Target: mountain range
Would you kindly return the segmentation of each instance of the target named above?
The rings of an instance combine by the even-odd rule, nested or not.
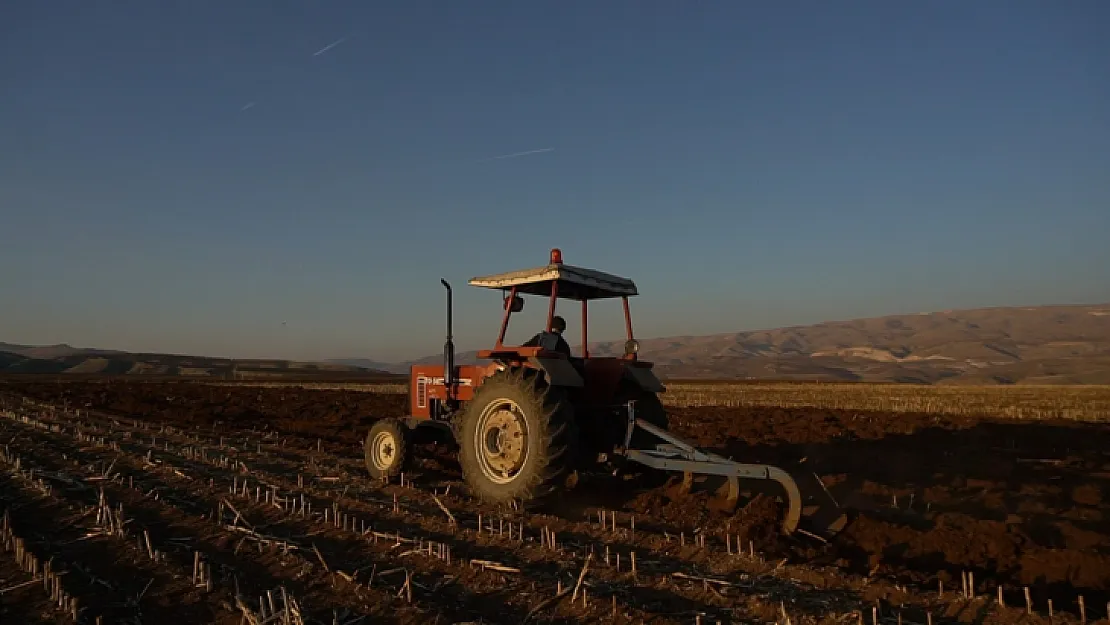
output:
[[[985,384],[1110,384],[1110,305],[1084,305],[985,308],[896,315],[724,334],[639,339],[641,358],[655,362],[661,377],[672,379],[791,379],[883,382]],[[59,345],[35,346],[0,343],[0,373],[190,376],[233,378],[302,377],[355,378],[406,374],[410,365],[441,363],[440,354],[412,361],[386,362],[361,358],[343,358],[320,362],[276,360],[248,360],[160,354],[142,354]],[[615,356],[622,352],[624,339],[590,343],[591,356]],[[458,364],[477,363],[476,350],[457,354]]]
[[[797,379],[843,381],[992,384],[1110,384],[1110,303],[1098,305],[1083,305],[986,308],[884,316],[764,330],[708,335],[639,339],[641,358],[655,362],[661,376],[672,379]],[[442,356],[436,355],[413,361],[391,363],[353,358],[333,361],[403,374],[411,364],[439,363]],[[590,355],[604,356],[620,355],[624,340],[590,343]],[[476,351],[457,354],[459,364],[476,363]],[[573,347],[574,353],[581,353],[580,345]]]
[[[235,359],[200,356],[148,353],[132,353],[124,351],[76,347],[65,344],[34,346],[0,342],[0,373],[13,374],[58,374],[96,376],[113,375],[134,375],[180,377],[212,377],[229,379],[300,378],[368,378],[395,377],[383,371],[339,363],[293,361],[289,360]]]

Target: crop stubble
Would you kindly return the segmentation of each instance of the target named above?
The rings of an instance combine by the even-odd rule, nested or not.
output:
[[[589,485],[540,515],[493,510],[469,501],[447,449],[428,447],[405,488],[372,483],[360,469],[360,438],[375,418],[401,414],[403,396],[336,391],[162,383],[113,382],[81,384],[7,384],[7,390],[69,408],[142,418],[152,428],[179,426],[144,442],[143,424],[111,424],[115,437],[131,431],[127,457],[138,463],[146,455],[190,475],[202,470],[216,482],[205,494],[193,478],[189,497],[200,498],[210,515],[235,482],[264,480],[284,495],[299,490],[314,499],[314,513],[331,504],[379,530],[413,534],[413,540],[451,546],[452,563],[436,555],[423,557],[417,574],[433,575],[419,585],[429,589],[452,575],[452,583],[434,593],[418,592],[411,605],[393,596],[399,580],[391,580],[390,600],[427,618],[452,622],[476,615],[490,622],[513,622],[575,580],[591,548],[594,554],[586,577],[590,606],[575,612],[566,596],[557,607],[563,619],[609,622],[614,597],[622,614],[661,614],[673,622],[749,620],[781,620],[781,606],[796,623],[858,612],[870,618],[870,604],[879,603],[878,617],[926,623],[927,618],[970,620],[977,612],[959,598],[962,573],[971,572],[977,594],[993,597],[1000,582],[1006,607],[992,606],[986,622],[1012,622],[1025,612],[1024,588],[1028,586],[1036,615],[1046,616],[1051,598],[1056,621],[1078,615],[1078,598],[1083,595],[1089,622],[1104,614],[1110,580],[1110,542],[1105,494],[1110,486],[1110,434],[1105,425],[982,419],[968,416],[860,413],[808,409],[673,407],[672,426],[679,434],[727,455],[811,470],[821,476],[842,503],[861,511],[844,535],[826,547],[775,536],[754,507],[727,519],[667,498],[663,489],[643,490],[616,499]],[[349,572],[364,561],[413,568],[412,554],[398,559],[399,548],[349,556],[348,541],[367,542],[357,533],[332,528],[318,546],[327,565]],[[311,605],[346,605],[319,586],[299,587],[278,571],[297,566],[277,559],[255,586],[297,588]],[[214,466],[189,455],[203,445],[211,452],[222,451],[245,465]],[[229,499],[245,516],[269,514],[250,494],[245,501]],[[490,592],[527,581],[515,603]],[[324,522],[322,518],[285,530],[290,541]],[[469,560],[479,560],[521,571],[499,574]],[[504,523],[523,531],[526,540],[506,539]],[[385,596],[348,608],[364,614]],[[494,613],[482,609],[485,600],[509,603]],[[546,531],[553,530],[559,550],[544,546]],[[160,472],[163,487],[178,479],[174,473]],[[95,412],[86,426],[110,424]],[[458,523],[453,525],[434,499],[448,508]],[[485,533],[477,534],[477,515],[484,514]],[[299,553],[304,565],[316,561],[315,554]],[[632,552],[638,557],[636,575],[629,570]],[[600,527],[598,513],[605,508],[606,529]],[[392,512],[392,495],[399,496],[399,512]]]
[[[259,481],[260,472],[247,470],[232,445],[205,453],[197,440],[181,433],[153,431],[148,440],[143,429],[49,415],[10,418],[5,427],[18,450],[35,458],[37,471],[67,483],[97,480],[114,501],[128,499],[124,507],[154,544],[180,548],[186,561],[189,553],[203,553],[203,561],[216,568],[217,592],[208,599],[224,607],[281,585],[311,606],[341,607],[379,622],[423,623],[437,616],[447,622],[461,622],[476,615],[487,620],[514,614],[513,597],[499,597],[506,589],[504,576],[484,569],[498,564],[486,559],[479,568],[464,560],[452,560],[444,547],[459,539],[449,533],[422,532],[407,518],[380,510],[369,528],[364,517],[344,509],[338,515],[319,494],[300,499],[272,480]],[[181,602],[183,598],[161,587],[163,601]],[[219,613],[214,612],[192,622],[215,622]],[[60,457],[70,460],[69,475],[62,474]],[[454,551],[467,555],[465,543]],[[117,602],[94,608],[119,607]],[[185,540],[187,547],[170,540]],[[544,577],[539,570],[531,579]]]

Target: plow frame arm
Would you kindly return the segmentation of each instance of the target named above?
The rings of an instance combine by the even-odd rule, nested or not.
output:
[[[738,493],[738,480],[769,480],[777,483],[784,489],[787,507],[781,527],[787,535],[797,532],[802,510],[802,499],[797,483],[785,470],[769,465],[739,463],[715,454],[701,450],[675,436],[669,432],[636,417],[634,402],[628,402],[628,422],[623,449],[619,452],[631,461],[659,470],[689,474],[701,474],[728,477],[733,494]],[[633,432],[638,428],[666,442],[651,448],[633,449],[629,447]]]

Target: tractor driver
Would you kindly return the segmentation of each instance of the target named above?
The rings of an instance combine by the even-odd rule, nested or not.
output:
[[[571,350],[567,342],[562,335],[566,328],[566,321],[560,316],[553,316],[551,333],[544,331],[539,332],[525,343],[521,346],[527,347],[542,346],[547,349],[566,355],[568,358],[571,357]]]

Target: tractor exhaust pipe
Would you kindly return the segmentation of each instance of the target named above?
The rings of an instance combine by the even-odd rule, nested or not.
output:
[[[441,278],[441,283],[445,288],[447,292],[446,341],[445,341],[443,357],[444,361],[444,383],[449,397],[455,384],[455,369],[454,362],[455,354],[453,342],[452,303],[452,287],[446,280]]]

